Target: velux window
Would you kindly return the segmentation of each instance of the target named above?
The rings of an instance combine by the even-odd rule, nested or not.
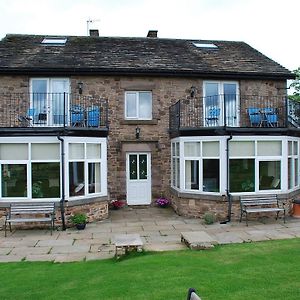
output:
[[[151,120],[152,118],[152,93],[149,91],[129,91],[125,93],[125,119],[146,120]]]

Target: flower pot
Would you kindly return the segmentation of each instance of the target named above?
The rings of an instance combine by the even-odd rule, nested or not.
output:
[[[75,224],[75,225],[78,230],[82,230],[85,229],[86,225],[86,223],[81,223],[83,224]]]
[[[298,218],[300,218],[300,200],[295,200],[293,204],[293,217]]]

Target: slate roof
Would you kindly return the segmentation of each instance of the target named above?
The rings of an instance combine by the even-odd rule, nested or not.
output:
[[[67,40],[65,46],[44,45],[40,43],[47,36],[35,35],[13,35],[9,34],[0,43],[0,74],[43,74],[70,75],[89,74],[148,75],[210,77],[253,78],[275,78],[282,79],[295,78],[291,72],[262,54],[244,42],[226,41],[214,41],[150,38],[100,37],[74,36],[66,36]],[[193,42],[200,43],[214,43],[218,49],[196,48]]]

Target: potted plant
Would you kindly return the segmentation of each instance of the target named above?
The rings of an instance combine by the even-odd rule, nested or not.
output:
[[[168,207],[170,204],[170,202],[167,198],[161,197],[157,199],[156,202],[156,203],[159,207],[164,208]]]
[[[121,208],[125,205],[123,201],[119,200],[112,200],[110,204],[112,208],[113,209],[117,210]]]
[[[84,213],[78,213],[71,216],[70,221],[71,219],[71,221],[75,226],[78,230],[82,230],[85,229],[87,220],[87,215]]]

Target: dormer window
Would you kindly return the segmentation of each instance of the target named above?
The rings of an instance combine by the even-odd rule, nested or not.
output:
[[[42,40],[41,44],[47,45],[60,46],[64,46],[66,44],[67,38],[63,37],[64,38],[56,37],[47,37]]]

